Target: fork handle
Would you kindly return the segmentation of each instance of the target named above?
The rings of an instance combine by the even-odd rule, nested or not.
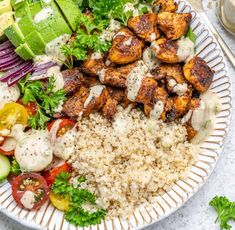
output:
[[[208,18],[205,12],[201,12],[198,14],[200,14],[202,18],[206,21],[206,23],[215,37],[219,43],[226,56],[229,60],[235,69],[235,57],[232,52],[230,48],[227,45],[224,40],[213,25]]]

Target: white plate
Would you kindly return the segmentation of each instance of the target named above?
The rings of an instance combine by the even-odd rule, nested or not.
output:
[[[126,220],[117,218],[112,221],[103,221],[101,225],[92,227],[88,229],[138,229],[163,219],[177,210],[203,186],[214,168],[223,149],[224,141],[230,123],[231,107],[231,81],[227,74],[226,66],[222,52],[216,40],[211,33],[203,23],[203,22],[192,9],[185,0],[181,0],[179,4],[179,12],[191,12],[193,17],[192,23],[192,27],[197,36],[196,47],[197,55],[203,58],[215,72],[211,90],[217,93],[220,97],[222,101],[222,112],[217,116],[215,129],[213,133],[202,145],[203,152],[199,155],[199,159],[192,167],[187,179],[183,181],[181,180],[176,183],[171,190],[162,195],[157,197],[157,201],[153,206],[148,208],[142,207],[138,208],[130,220]],[[22,209],[17,206],[11,194],[11,186],[6,182],[0,185],[0,211],[15,220],[29,227],[36,229],[80,229],[68,224],[64,219],[63,213],[55,209],[52,205],[46,204],[39,210],[30,212]]]

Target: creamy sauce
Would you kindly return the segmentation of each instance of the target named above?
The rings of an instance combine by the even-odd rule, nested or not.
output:
[[[163,102],[159,101],[154,105],[154,108],[153,109],[150,113],[150,119],[156,119],[156,120],[160,119],[161,115],[162,114],[164,110],[164,106]]]
[[[224,23],[231,31],[235,31],[235,13],[234,15],[235,9],[235,0],[225,0],[223,1],[222,2],[222,11],[221,9],[222,13],[222,19]]]
[[[188,85],[185,83],[181,84],[177,84],[173,89],[173,92],[177,94],[178,96],[182,96],[186,93],[188,89]]]
[[[131,46],[132,42],[132,38],[129,38],[127,41],[123,42],[123,45],[126,46]]]
[[[156,33],[151,33],[150,38],[150,40],[151,42],[156,40],[157,38]]]
[[[0,146],[0,150],[1,148],[2,150],[7,152],[10,151],[14,150],[16,147],[16,143],[17,145],[16,139],[11,137],[9,137],[4,141],[3,145]]]
[[[45,7],[47,8],[44,8],[38,13],[34,16],[34,23],[38,24],[39,22],[43,21],[52,16],[54,12],[53,8],[49,7]]]
[[[100,52],[94,52],[96,53],[92,53],[91,58],[91,60],[98,60],[103,58],[103,54]]]
[[[56,136],[60,125],[62,121],[63,120],[59,119],[57,120],[56,120],[52,127],[50,131],[50,135],[51,141],[53,147],[53,151],[54,155],[64,160],[68,160],[73,153],[74,153],[75,149],[76,131],[76,127],[71,130],[70,130],[63,135],[64,136],[58,137]]]
[[[137,66],[128,74],[126,82],[127,92],[127,97],[129,100],[134,102],[135,101],[142,84],[143,79],[145,78],[147,73],[149,70],[148,68],[143,61],[138,61]]]
[[[140,15],[139,10],[135,7],[133,3],[126,3],[124,7],[124,12],[132,11],[133,13],[133,17],[139,16]]]
[[[159,61],[156,57],[156,56],[153,51],[149,48],[145,49],[145,50],[143,54],[143,60],[146,65],[147,65],[150,70],[151,70],[157,67],[157,65],[158,67],[160,63]]]
[[[200,107],[193,111],[191,122],[193,129],[199,132],[197,134],[191,142],[195,144],[200,143],[206,139],[212,132],[214,129],[216,119],[216,115],[221,111],[221,104],[220,99],[218,95],[210,91],[200,95],[201,100]]]
[[[121,26],[120,22],[117,21],[113,19],[112,18],[108,27],[107,27],[101,35],[100,38],[103,41],[112,41],[112,40],[114,36],[118,31],[119,29],[120,31]]]
[[[18,87],[19,86],[16,86],[8,87],[7,83],[0,82],[0,108],[4,106],[5,103],[12,102],[16,102],[20,97],[20,91]]]
[[[188,120],[189,122],[192,116],[193,112],[192,110],[189,110],[187,114],[182,118],[181,123],[182,124],[184,124],[188,122]]]
[[[33,208],[36,201],[35,196],[35,194],[31,191],[26,191],[22,196],[20,202],[21,200],[22,205],[27,209],[29,209],[29,210]]]
[[[19,164],[21,169],[24,171],[30,171],[37,172],[41,171],[47,167],[52,161],[53,157],[53,150],[50,141],[49,133],[47,131],[41,130],[40,131],[36,130],[32,130],[22,135],[20,137],[18,132],[15,137],[17,139],[17,143],[15,151],[15,155],[16,159]],[[16,127],[13,131],[13,132],[17,130],[17,128]]]
[[[90,88],[90,92],[89,95],[84,104],[84,108],[87,108],[88,106],[91,102],[93,100],[97,98],[101,95],[103,91],[106,87],[103,85],[98,85],[94,86]]]
[[[103,83],[105,82],[105,79],[106,69],[102,69],[101,71],[98,71],[98,74],[100,82]]]
[[[186,62],[192,58],[194,56],[195,52],[195,46],[193,42],[187,37],[183,37],[177,41],[178,46],[177,55],[179,59],[179,61],[183,61]]]

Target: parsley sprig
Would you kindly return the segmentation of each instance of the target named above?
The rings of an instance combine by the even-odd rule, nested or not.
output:
[[[20,168],[19,163],[17,162],[15,157],[14,156],[11,162],[11,172],[16,175],[18,175],[22,172]]]
[[[211,206],[214,207],[218,214],[218,216],[215,222],[220,221],[220,225],[221,229],[231,230],[231,225],[228,224],[228,221],[233,220],[235,220],[235,202],[231,202],[227,197],[221,196],[217,196],[213,198],[213,199],[210,203]]]
[[[100,224],[102,219],[104,219],[106,212],[102,209],[98,209],[94,212],[90,212],[84,209],[82,205],[87,204],[94,206],[96,206],[96,198],[94,194],[85,189],[79,188],[74,188],[69,182],[69,180],[71,176],[70,174],[66,172],[62,172],[57,176],[55,181],[51,188],[51,191],[55,194],[62,197],[70,197],[70,202],[68,211],[66,211],[65,216],[65,217],[68,222],[77,226],[81,226],[81,227],[93,225]],[[80,182],[80,178],[79,177],[78,182]]]
[[[28,76],[20,81],[19,84],[23,97],[22,98],[23,103],[27,104],[31,102],[36,103],[37,107],[37,113],[29,118],[28,122],[30,127],[34,129],[44,129],[45,127],[47,122],[51,120],[51,118],[54,114],[56,109],[60,104],[60,103],[65,101],[66,99],[65,93],[63,89],[55,91],[55,77],[50,77],[47,84],[41,81],[31,81],[29,80],[30,76],[29,74]]]

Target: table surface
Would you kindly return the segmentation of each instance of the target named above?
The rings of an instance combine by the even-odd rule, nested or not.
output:
[[[215,211],[208,204],[211,199],[216,195],[224,195],[228,197],[232,200],[235,200],[235,151],[235,134],[235,117],[231,124],[227,139],[226,139],[224,152],[209,180],[199,192],[179,210],[164,220],[147,228],[147,230],[154,230],[152,229],[162,230],[219,230],[219,225],[214,223],[216,216]],[[215,0],[203,0],[203,2],[207,8],[207,11],[210,19],[223,37],[235,55],[235,38],[231,36],[221,27],[215,14]],[[30,230],[29,229],[17,223],[0,213],[0,229],[3,230]],[[228,62],[228,71],[233,83],[233,89],[235,89],[235,71]],[[235,104],[233,104],[233,112],[235,112]],[[235,227],[234,221],[231,226]]]

